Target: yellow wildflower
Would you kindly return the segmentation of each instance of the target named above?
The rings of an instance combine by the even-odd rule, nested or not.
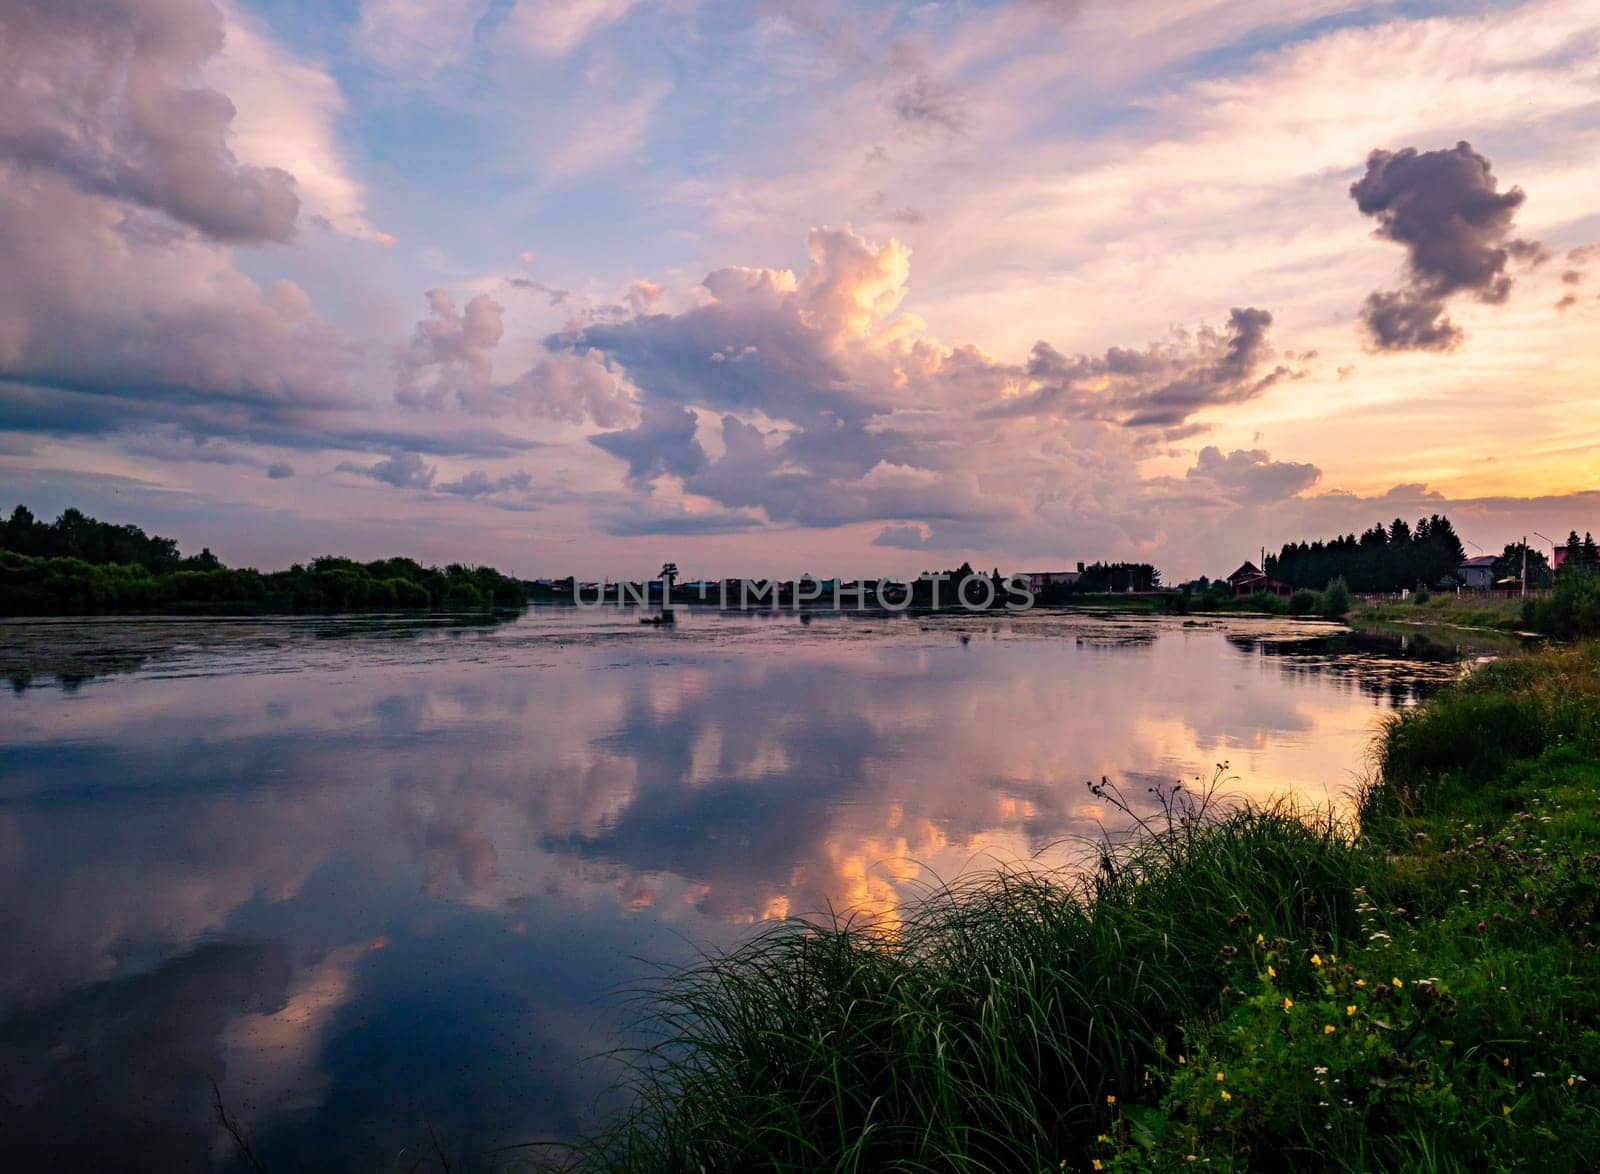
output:
[[[1510,1062],[1509,1057],[1503,1057],[1502,1062],[1502,1067],[1509,1067]]]
[[[1258,946],[1265,944],[1264,934],[1258,933],[1256,941]]]
[[[1098,1159],[1092,1159],[1092,1169],[1096,1171],[1100,1171],[1104,1169],[1102,1162]]]
[[[1109,1105],[1115,1105],[1116,1101],[1115,1095],[1106,1095],[1106,1103]]]
[[[1277,974],[1276,970],[1273,966],[1269,965],[1267,969],[1270,978],[1276,978]]]
[[[1186,1065],[1186,1059],[1184,1055],[1180,1054],[1177,1058],[1177,1063],[1180,1065]]]
[[[1336,1029],[1334,1025],[1329,1024],[1324,1027],[1324,1033],[1325,1035],[1334,1033]]]
[[[1356,1005],[1347,1005],[1346,1010],[1348,1016],[1352,1016],[1356,1013],[1357,1009]]]
[[[1225,1077],[1223,1072],[1219,1071],[1216,1074],[1216,1079],[1219,1083],[1224,1081]]]
[[[1322,961],[1319,955],[1314,953],[1310,960],[1313,965],[1319,967],[1322,965]]]
[[[1354,985],[1358,988],[1363,988],[1367,985],[1364,979],[1357,979]]]
[[[1403,981],[1398,977],[1394,977],[1392,980],[1392,985],[1398,989],[1403,989]]]
[[[1293,1007],[1292,999],[1285,997],[1282,1004],[1285,1011]]]
[[[1226,1102],[1231,1100],[1231,1094],[1224,1088],[1219,1095],[1222,1101]]]

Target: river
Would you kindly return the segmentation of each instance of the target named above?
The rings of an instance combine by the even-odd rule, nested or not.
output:
[[[689,611],[675,628],[646,628],[619,611],[536,608],[507,623],[462,625],[391,619],[17,621],[0,630],[0,933],[0,1137],[12,1161],[179,1170],[248,1166],[218,1120],[218,1102],[268,1169],[407,1168],[438,1146],[459,1167],[515,1160],[517,1143],[571,1136],[612,1106],[615,1069],[596,1055],[626,1040],[630,1000],[666,967],[741,939],[775,917],[853,912],[886,920],[930,884],[1003,863],[1056,868],[1127,820],[1085,788],[1105,775],[1140,805],[1152,788],[1220,782],[1230,796],[1347,803],[1378,721],[1456,675],[1470,654],[1429,640],[1357,635],[1321,622],[1040,613],[1010,617],[752,616]]]

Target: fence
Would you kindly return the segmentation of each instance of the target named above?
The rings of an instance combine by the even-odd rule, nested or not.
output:
[[[1430,592],[1436,596],[1450,594],[1469,599],[1500,599],[1543,598],[1552,595],[1552,588],[1529,588],[1525,593],[1518,587],[1504,588],[1484,588],[1476,589],[1460,588],[1453,591],[1437,590]],[[1415,593],[1407,590],[1398,592],[1352,593],[1352,597],[1367,603],[1402,602],[1410,600]]]

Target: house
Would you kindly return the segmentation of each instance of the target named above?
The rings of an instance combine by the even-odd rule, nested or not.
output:
[[[1084,563],[1080,561],[1075,571],[1066,571],[1024,572],[1019,576],[1025,579],[1031,592],[1038,593],[1050,587],[1059,586],[1071,587],[1077,583],[1084,571]]]
[[[1251,562],[1247,561],[1226,579],[1234,598],[1249,596],[1261,592],[1284,596],[1291,595],[1293,590],[1291,586],[1268,576]]]
[[[1467,589],[1491,589],[1494,585],[1497,556],[1483,555],[1468,559],[1458,565],[1457,576]]]

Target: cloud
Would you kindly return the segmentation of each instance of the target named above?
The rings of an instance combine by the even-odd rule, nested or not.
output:
[[[1378,220],[1377,236],[1403,245],[1407,252],[1407,283],[1399,290],[1377,291],[1368,296],[1361,315],[1375,348],[1382,350],[1449,350],[1460,342],[1463,333],[1446,315],[1447,301],[1458,293],[1470,293],[1485,304],[1504,303],[1514,282],[1506,268],[1511,258],[1533,259],[1542,255],[1541,245],[1511,237],[1514,215],[1526,198],[1520,187],[1500,192],[1489,160],[1462,140],[1453,149],[1422,152],[1410,147],[1398,152],[1375,150],[1369,155],[1365,174],[1349,188],[1361,213]]]
[[[646,279],[639,279],[632,283],[624,296],[625,303],[636,315],[645,313],[659,302],[663,294],[663,290],[661,286]]]
[[[592,444],[628,463],[627,480],[637,487],[644,487],[656,478],[668,474],[684,477],[692,476],[705,468],[707,461],[705,452],[696,439],[697,419],[692,411],[668,403],[653,401],[645,405],[640,423],[632,429],[602,433],[591,438]]]
[[[411,452],[401,452],[370,466],[361,466],[347,461],[337,466],[337,470],[358,473],[397,488],[425,490],[432,486],[436,475],[436,467],[426,465],[418,454]]]
[[[280,167],[248,163],[235,156],[235,106],[225,94],[201,83],[224,44],[224,17],[209,0],[110,0],[90,5],[19,1],[0,8],[0,412],[44,431],[78,432],[172,424],[198,435],[243,435],[253,429],[308,426],[329,412],[357,405],[347,385],[347,353],[299,286],[285,279],[261,285],[235,268],[229,244],[284,242],[301,210],[294,177]],[[277,61],[258,32],[241,24],[244,57]],[[254,152],[271,138],[258,122],[244,139]]]
[[[895,240],[875,247],[848,230],[815,229],[807,236],[811,265],[802,276],[788,270],[729,267],[709,273],[702,283],[711,300],[678,315],[648,314],[617,323],[602,323],[551,337],[550,347],[584,353],[597,349],[616,361],[650,397],[678,403],[699,403],[718,410],[759,410],[793,419],[816,419],[823,415],[858,420],[872,411],[882,387],[866,386],[849,378],[850,360],[881,342],[906,289],[910,251]]]
[[[608,534],[621,537],[660,536],[700,536],[743,532],[762,528],[767,524],[760,514],[746,510],[703,509],[694,511],[681,508],[664,508],[648,505],[641,508],[636,504],[629,508],[615,512],[602,511],[602,529]]]
[[[31,386],[88,392],[143,406],[198,431],[231,431],[254,421],[287,419],[354,404],[345,382],[345,356],[333,331],[317,316],[304,290],[284,279],[263,287],[236,270],[227,254],[189,236],[153,236],[117,202],[80,192],[59,176],[23,175],[0,164],[0,377]]]
[[[293,227],[300,207],[293,176],[282,168],[241,165],[227,142],[235,107],[222,92],[190,84],[194,73],[222,47],[222,16],[210,0],[109,0],[94,4],[62,4],[52,0],[15,0],[0,11],[0,43],[4,44],[5,69],[0,69],[0,157],[27,172],[43,172],[62,178],[82,193],[125,201],[157,212],[220,241],[284,241]]]
[[[541,417],[578,424],[591,420],[603,427],[616,427],[633,420],[633,401],[596,351],[578,355],[565,350],[545,354],[511,383],[499,384],[493,379],[494,354],[504,335],[503,307],[486,294],[475,295],[462,311],[445,291],[436,289],[427,292],[431,316],[417,323],[409,346],[401,352],[395,398],[402,406],[416,410],[440,411],[452,407],[468,414],[493,417],[513,415]]]
[[[690,495],[732,510],[758,510],[773,524],[823,527],[878,522],[916,524],[918,544],[988,543],[1051,525],[1116,527],[1133,508],[1128,493],[1084,486],[1080,478],[1112,478],[1112,485],[1138,486],[1139,451],[1152,431],[1168,438],[1194,430],[1199,413],[1254,398],[1300,373],[1273,360],[1267,311],[1236,307],[1225,327],[1179,332],[1142,350],[1112,348],[1100,356],[1068,356],[1041,341],[1026,365],[998,361],[971,344],[947,347],[930,338],[920,320],[900,309],[908,290],[910,250],[895,240],[876,245],[848,230],[821,228],[809,233],[806,270],[736,267],[716,270],[703,279],[701,303],[677,314],[649,313],[571,330],[546,340],[552,351],[604,359],[636,388],[643,414],[637,426],[593,435],[592,443],[624,462],[626,483],[654,495],[665,478]],[[720,437],[705,417],[720,416]]]
[[[1235,450],[1225,455],[1217,446],[1207,446],[1198,453],[1196,464],[1184,474],[1187,479],[1209,482],[1220,491],[1241,502],[1276,502],[1296,495],[1316,484],[1322,475],[1313,463],[1273,461],[1264,449]]]
[[[966,119],[958,97],[953,88],[934,81],[925,72],[917,71],[908,82],[893,95],[891,106],[897,118],[904,124],[937,127],[952,133],[959,133],[965,129]]]
[[[1298,374],[1287,365],[1271,365],[1274,353],[1267,340],[1273,316],[1263,309],[1234,307],[1225,328],[1202,327],[1195,333],[1176,332],[1173,339],[1137,350],[1114,346],[1099,356],[1064,355],[1046,342],[1035,343],[1026,370],[1030,387],[1024,393],[996,404],[991,411],[1002,415],[1050,413],[1109,420],[1131,428],[1178,429],[1203,409],[1249,401]]]
[[[292,174],[303,217],[339,232],[392,245],[393,239],[369,223],[363,188],[350,171],[334,125],[345,114],[345,100],[329,71],[292,54],[274,41],[259,23],[231,4],[224,4],[225,32],[222,46],[199,76],[229,99],[234,108],[226,143],[242,165],[280,168]]]
[[[664,83],[645,84],[639,91],[625,98],[596,97],[591,103],[578,106],[570,122],[562,122],[560,141],[548,145],[541,158],[542,167],[549,175],[566,180],[588,175],[615,164],[644,146],[657,110],[669,91]]]
[[[538,292],[546,296],[548,305],[553,307],[562,305],[569,299],[570,291],[553,287],[529,278],[519,277],[512,277],[507,279],[507,283],[514,288]]]
[[[579,424],[589,420],[603,428],[613,428],[628,422],[636,415],[636,407],[627,390],[608,368],[600,355],[595,351],[581,356],[558,352],[544,356],[514,381],[491,398],[468,404],[469,408],[493,413],[502,410]]]
[[[913,550],[921,550],[927,547],[927,534],[922,526],[915,524],[886,526],[878,532],[872,540],[871,546]]]
[[[477,25],[491,8],[491,0],[365,0],[361,7],[360,22],[354,40],[355,47],[366,58],[401,77],[427,77],[466,58],[474,46]]]
[[[597,31],[622,19],[634,5],[635,0],[519,0],[506,21],[505,34],[517,44],[542,57],[562,57],[575,50]]]
[[[276,462],[269,465],[266,470],[269,478],[273,480],[281,480],[291,478],[295,475],[295,471],[291,465],[283,462]]]
[[[404,407],[440,411],[453,398],[463,405],[479,400],[492,389],[493,351],[504,335],[503,308],[486,294],[475,295],[461,311],[446,291],[434,288],[425,293],[431,316],[417,323],[410,345],[400,357],[395,399]]]
[[[480,470],[473,470],[456,481],[439,483],[436,487],[439,492],[467,498],[476,498],[507,491],[528,491],[532,484],[532,478],[527,472],[521,471],[495,478]]]

